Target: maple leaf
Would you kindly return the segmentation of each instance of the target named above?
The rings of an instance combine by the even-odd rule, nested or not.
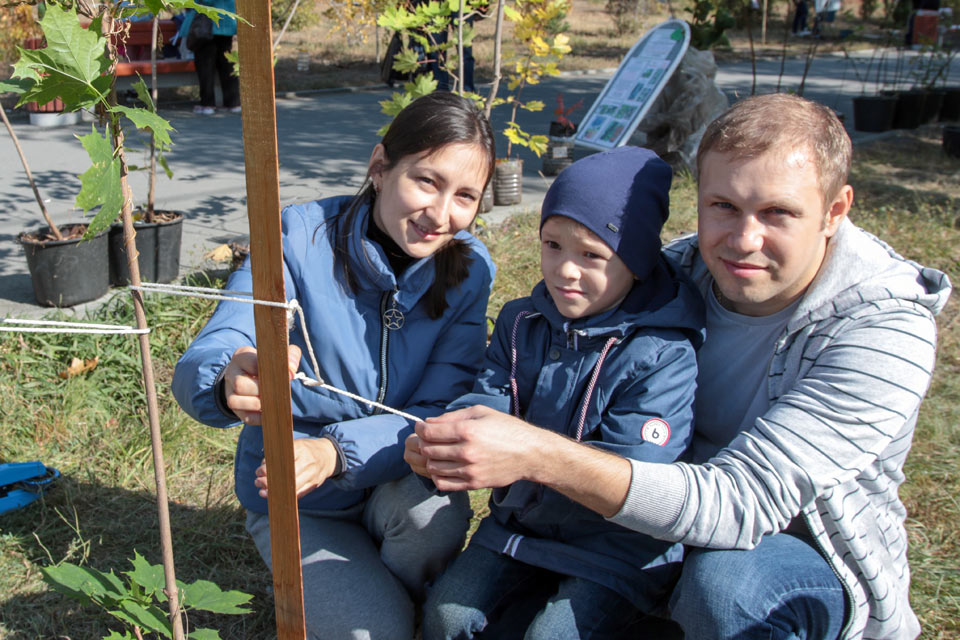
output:
[[[66,370],[57,373],[61,379],[66,379],[86,373],[95,369],[98,363],[98,356],[88,359],[81,359],[73,356],[69,365]]]
[[[32,86],[21,94],[19,104],[34,101],[43,105],[59,97],[63,101],[65,111],[74,111],[84,108],[89,108],[104,100],[111,84],[111,78],[107,73],[111,64],[106,54],[106,39],[96,30],[83,28],[80,24],[75,9],[65,10],[55,3],[48,3],[44,16],[40,22],[47,44],[46,48],[33,50],[19,48],[20,57],[14,68],[14,77],[34,80]]]
[[[102,137],[91,124],[91,133],[79,138],[91,160],[92,166],[80,176],[82,187],[76,198],[76,205],[86,212],[100,205],[100,211],[88,227],[85,238],[90,238],[108,227],[118,216],[123,203],[120,160],[114,156],[111,142],[106,132]]]

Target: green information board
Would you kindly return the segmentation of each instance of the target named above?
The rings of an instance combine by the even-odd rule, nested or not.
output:
[[[670,78],[683,57],[689,45],[690,33],[688,24],[684,20],[671,19],[651,29],[633,46],[591,107],[576,133],[575,144],[598,150],[605,150],[624,145],[629,139]]]

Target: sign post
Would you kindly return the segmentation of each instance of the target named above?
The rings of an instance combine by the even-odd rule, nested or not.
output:
[[[684,20],[671,19],[651,29],[632,47],[583,120],[575,138],[575,144],[601,151],[619,147],[627,142],[653,104],[681,61],[689,45],[690,33],[688,24]]]

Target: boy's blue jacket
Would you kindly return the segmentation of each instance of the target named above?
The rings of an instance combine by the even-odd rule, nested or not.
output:
[[[382,403],[420,417],[439,415],[450,401],[468,391],[482,361],[486,337],[485,311],[495,269],[483,244],[464,231],[456,236],[469,244],[473,258],[466,281],[446,293],[449,306],[439,319],[430,319],[423,299],[435,276],[432,256],[411,263],[397,280],[380,246],[367,238],[368,208],[357,215],[347,255],[360,288],[355,295],[334,274],[333,249],[325,222],[336,224],[335,215],[352,200],[348,197],[338,197],[285,208],[282,214],[283,249],[286,296],[301,304],[323,379],[334,386],[376,401],[385,386]],[[299,500],[300,509],[343,509],[359,502],[367,489],[411,472],[403,457],[404,440],[412,431],[412,422],[394,414],[380,414],[353,399],[295,381],[291,382],[294,437],[329,437],[341,451],[342,472]],[[240,424],[236,417],[221,410],[213,384],[238,347],[256,344],[252,304],[224,300],[176,365],[172,390],[181,407],[196,420],[218,428]],[[245,425],[238,442],[235,464],[235,489],[243,507],[264,514],[268,506],[254,485],[255,471],[264,457],[261,427]],[[249,260],[228,279],[227,290],[252,291],[252,283]],[[304,351],[299,369],[315,379],[298,319],[289,338]],[[383,310],[394,305],[405,316],[401,329],[389,331],[382,323]]]
[[[511,365],[515,363],[520,417],[533,424],[576,438],[585,392],[608,338],[617,338],[603,360],[587,408],[581,441],[632,459],[668,463],[681,457],[692,438],[694,398],[697,370],[695,349],[702,343],[704,322],[702,299],[690,281],[679,275],[664,257],[647,280],[636,284],[618,308],[597,315],[570,321],[560,314],[541,281],[529,297],[507,303],[500,314],[473,392],[453,402],[451,409],[481,404],[512,414]],[[679,567],[682,545],[659,541],[610,522],[559,493],[535,483],[523,481],[492,491],[489,516],[484,518],[471,542],[539,567],[601,583],[648,612],[656,606]],[[669,424],[669,438],[665,443],[663,426],[657,419]]]

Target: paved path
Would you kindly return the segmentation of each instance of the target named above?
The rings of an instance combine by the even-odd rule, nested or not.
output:
[[[189,104],[160,106],[176,130],[174,147],[168,156],[174,179],[158,178],[157,208],[186,211],[181,268],[184,272],[207,266],[202,255],[217,245],[234,240],[246,240],[248,233],[240,117],[236,114],[194,115]],[[281,203],[285,204],[357,191],[370,153],[377,140],[374,132],[386,121],[377,104],[391,93],[385,88],[278,96],[277,105]],[[40,217],[31,190],[7,135],[0,130],[0,153],[3,169],[0,173],[0,317],[35,317],[49,310],[35,305],[24,255],[14,239],[21,229],[39,226]],[[40,189],[57,224],[82,219],[72,206],[80,184],[77,177],[90,163],[76,137],[90,130],[89,122],[58,129],[40,129],[21,120],[14,124]],[[862,92],[848,61],[841,55],[828,55],[815,59],[807,77],[805,95],[843,112],[855,143],[869,136],[852,131],[852,97]],[[545,134],[556,93],[562,92],[567,105],[583,97],[588,106],[601,91],[613,70],[589,74],[570,74],[548,80],[525,91],[524,98],[544,100],[548,111],[537,114],[522,111],[518,119],[523,130]],[[537,209],[550,181],[537,174],[542,162],[526,150],[520,150],[524,165],[523,204],[513,207],[497,207],[485,217],[495,222],[520,209]],[[799,85],[805,62],[789,59],[781,78],[779,60],[758,61],[757,90],[762,93],[776,90],[795,91]],[[753,78],[750,62],[721,66],[716,84],[733,99],[750,94]],[[131,184],[138,204],[146,196],[146,175],[133,174]],[[494,113],[494,129],[501,130],[508,113],[503,106]],[[130,163],[146,164],[142,154],[132,153]],[[81,316],[85,310],[82,306],[71,311]]]

